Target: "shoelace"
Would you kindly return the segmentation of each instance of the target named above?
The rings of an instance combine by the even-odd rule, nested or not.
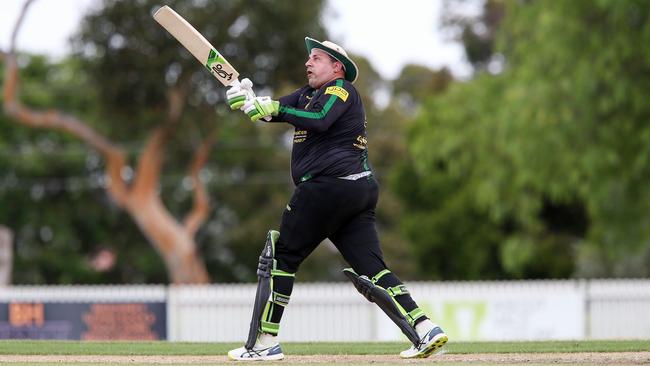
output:
[[[421,350],[422,349],[421,347],[425,345],[429,339],[429,334],[430,336],[431,331],[429,331],[421,338],[420,339],[416,348],[417,350]]]
[[[263,352],[269,349],[270,348],[266,348],[257,351],[253,349],[248,350],[244,353],[243,353],[241,357],[253,358],[255,356],[262,356],[261,352]]]

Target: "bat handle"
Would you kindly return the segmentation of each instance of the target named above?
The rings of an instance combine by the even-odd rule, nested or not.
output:
[[[230,85],[233,86],[239,86],[245,91],[247,95],[247,99],[252,99],[256,97],[256,95],[253,90],[252,88],[252,84],[249,80],[247,83],[243,83],[238,79],[237,79]],[[266,122],[271,120],[271,116],[267,116],[263,118]]]

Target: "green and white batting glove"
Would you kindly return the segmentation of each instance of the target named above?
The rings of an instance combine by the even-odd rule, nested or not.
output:
[[[243,107],[243,110],[251,119],[254,122],[262,118],[269,116],[275,116],[278,114],[280,103],[277,101],[271,99],[271,98],[267,96],[265,97],[256,97],[252,99],[246,101]]]
[[[252,93],[252,88],[253,84],[247,77],[239,83],[230,87],[227,91],[226,94],[227,101],[231,109],[231,110],[235,110],[240,109],[251,96],[255,94]]]

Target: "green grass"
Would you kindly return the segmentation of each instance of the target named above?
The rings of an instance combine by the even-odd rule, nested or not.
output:
[[[229,349],[240,346],[240,343],[198,343],[176,342],[98,342],[19,340],[0,341],[0,354],[29,355],[196,355],[225,355]],[[561,341],[539,342],[452,342],[445,347],[447,353],[529,353],[552,352],[631,352],[650,351],[650,342],[646,340],[622,340],[618,341]],[[283,343],[284,353],[292,355],[305,355],[324,354],[333,355],[396,354],[408,347],[407,343],[390,342],[344,343],[313,342],[315,343]]]

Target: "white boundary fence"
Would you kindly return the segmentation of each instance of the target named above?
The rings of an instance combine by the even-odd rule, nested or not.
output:
[[[514,340],[650,338],[650,280],[559,280],[553,281],[450,282],[415,282],[406,284],[417,302],[436,322],[440,323],[454,341],[482,340]],[[0,288],[0,302],[10,303],[15,302],[165,302],[167,306],[167,338],[172,341],[212,341],[227,342],[244,340],[247,334],[255,291],[255,284],[237,285],[201,286],[17,286]],[[323,283],[303,284],[297,283],[281,325],[281,339],[288,341],[385,341],[405,339],[383,313],[373,304],[368,303],[349,283]]]
[[[597,339],[620,338],[637,338],[646,339],[650,338],[650,280],[601,280],[597,281],[588,281],[587,286],[586,310],[588,318],[586,333]]]

